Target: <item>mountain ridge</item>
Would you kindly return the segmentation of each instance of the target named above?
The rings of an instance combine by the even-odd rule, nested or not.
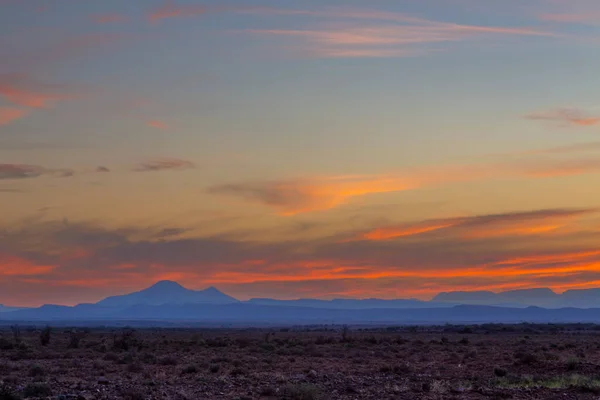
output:
[[[600,307],[600,288],[596,288],[569,290],[562,293],[557,293],[548,288],[530,288],[528,289],[521,289],[498,292],[484,291],[460,291],[442,292],[433,297],[431,301],[436,302],[459,304],[482,305],[510,305],[518,307],[535,306],[547,308],[562,308],[566,307],[589,308]]]
[[[0,313],[0,322],[11,323],[18,321],[65,321],[98,323],[98,321],[131,321],[148,324],[177,324],[194,323],[235,324],[249,326],[257,324],[283,324],[287,325],[347,323],[376,324],[510,323],[529,322],[545,323],[558,322],[587,322],[600,323],[600,289],[578,289],[558,294],[547,288],[522,289],[496,293],[489,291],[472,291],[442,292],[429,301],[413,299],[334,299],[330,300],[312,299],[281,300],[265,298],[256,298],[241,302],[212,286],[202,290],[190,290],[173,281],[160,281],[149,287],[132,293],[108,297],[96,303],[86,303],[70,306],[47,304],[37,308],[19,309]],[[491,303],[495,304],[468,304],[468,302]],[[584,308],[572,306],[583,304],[590,306]]]
[[[548,288],[539,288],[521,289],[498,292],[486,291],[456,291],[440,292],[430,300],[422,300],[411,298],[386,299],[370,298],[342,298],[326,299],[304,298],[285,300],[269,298],[252,298],[243,302],[224,293],[214,286],[210,286],[202,290],[194,290],[186,288],[177,282],[162,279],[146,289],[120,295],[110,296],[91,304],[80,304],[76,307],[90,307],[95,306],[119,308],[141,305],[153,306],[195,304],[222,304],[243,303],[260,306],[303,307],[325,309],[416,309],[447,308],[457,305],[473,305],[524,308],[531,306],[546,308],[600,308],[600,288],[578,289],[568,290],[562,293],[557,293]],[[9,307],[0,305],[0,313],[23,310],[21,307]]]

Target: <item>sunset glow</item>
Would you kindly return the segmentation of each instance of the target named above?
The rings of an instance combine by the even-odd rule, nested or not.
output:
[[[600,287],[600,97],[596,83],[600,58],[600,2],[573,0],[496,1],[434,0],[388,2],[266,1],[132,0],[80,1],[4,0],[0,8],[0,304],[23,305],[92,303],[109,295],[138,290],[160,280],[175,280],[194,290],[213,285],[239,299],[262,297],[293,299],[301,297],[430,298],[441,291],[500,290],[547,287],[560,292],[573,288]]]

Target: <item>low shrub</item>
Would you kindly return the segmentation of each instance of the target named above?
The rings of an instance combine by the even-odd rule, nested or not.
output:
[[[41,377],[46,375],[45,370],[39,365],[33,365],[29,370],[28,375],[31,377]]]
[[[41,331],[40,336],[40,342],[42,346],[46,346],[50,343],[51,335],[51,328],[48,326]]]
[[[199,370],[197,366],[195,365],[189,365],[184,368],[183,369],[181,373],[184,374],[195,374],[199,372]]]
[[[320,390],[315,385],[309,384],[289,384],[284,386],[282,392],[284,399],[289,400],[317,400],[321,398]]]
[[[5,383],[4,383],[0,385],[0,400],[21,400],[21,398],[13,388],[9,386]]]
[[[159,364],[165,366],[173,366],[178,364],[178,363],[177,359],[171,356],[167,356],[160,358],[158,361]]]
[[[46,384],[37,383],[35,384],[29,384],[24,388],[23,393],[25,397],[47,397],[52,395],[52,390],[50,386]]]

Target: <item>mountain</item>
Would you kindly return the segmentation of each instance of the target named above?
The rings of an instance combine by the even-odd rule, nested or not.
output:
[[[515,290],[496,293],[488,291],[454,292],[443,292],[434,297],[431,301],[438,302],[443,302],[456,304],[487,305],[521,307],[533,306],[544,307],[555,307],[560,306],[560,295],[547,288],[533,288],[529,289]]]
[[[479,305],[522,307],[534,306],[548,308],[563,308],[567,307],[588,308],[600,307],[600,289],[597,288],[593,289],[569,290],[561,294],[558,294],[547,288],[534,288],[530,289],[515,290],[496,293],[488,291],[479,291],[465,292],[461,291],[453,292],[443,292],[435,296],[431,302],[458,304]]]
[[[561,296],[561,305],[570,307],[587,308],[600,307],[600,288],[594,288],[592,289],[586,289],[568,290],[564,292]]]
[[[498,300],[496,293],[489,291],[456,291],[452,292],[442,292],[436,295],[431,301],[435,302],[448,303],[460,304],[483,305],[496,304]]]
[[[126,307],[136,305],[151,305],[174,304],[194,304],[198,303],[209,304],[225,304],[238,302],[238,300],[225,294],[213,287],[198,291],[187,289],[176,282],[170,281],[161,281],[148,288],[140,291],[124,295],[108,297],[95,304],[105,307]]]
[[[375,299],[336,299],[330,300],[308,299],[286,300],[280,300],[265,298],[253,298],[248,301],[248,304],[292,307],[305,307],[325,309],[402,309],[425,308],[434,308],[438,307],[442,308],[451,307],[453,304],[429,302],[414,299],[395,299],[391,300]]]
[[[560,301],[561,295],[554,292],[548,288],[534,288],[530,289],[526,289],[507,291],[499,293],[501,299],[505,302],[511,302],[525,305],[529,305],[541,307],[560,307]]]
[[[1,304],[0,305],[0,313],[7,312],[9,312],[19,310],[23,308],[15,307],[11,307],[5,306]]]

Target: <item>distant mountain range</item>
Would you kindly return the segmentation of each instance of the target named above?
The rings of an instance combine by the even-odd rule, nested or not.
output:
[[[380,299],[343,299],[325,300],[313,299],[281,300],[262,298],[240,301],[212,287],[202,290],[190,290],[173,281],[161,281],[146,289],[128,294],[109,297],[94,304],[82,304],[75,306],[45,305],[38,308],[15,308],[0,306],[0,322],[29,321],[129,321],[154,321],[158,324],[169,321],[251,325],[256,324],[368,323],[385,324],[420,324],[510,322],[600,322],[600,289],[573,290],[558,294],[546,288],[507,291],[499,293],[485,291],[440,293],[430,301],[411,299],[384,300]]]
[[[533,288],[531,289],[515,290],[496,293],[488,291],[456,292],[444,292],[439,294],[432,299],[432,302],[459,304],[504,306],[517,307],[521,307],[534,306],[548,308],[562,308],[566,307],[585,308],[593,308],[600,307],[600,288],[573,290],[568,290],[561,294],[558,294],[547,288]]]
[[[8,307],[1,304],[0,305],[0,313],[7,312],[15,311],[20,309],[22,308],[14,307]]]
[[[397,309],[432,308],[436,307],[443,308],[447,308],[455,305],[442,302],[428,302],[415,299],[396,299],[392,300],[374,299],[336,299],[330,300],[308,299],[286,300],[280,300],[265,298],[255,298],[247,301],[246,303],[256,305],[296,307],[302,307],[324,309],[346,309],[350,310],[373,309]]]

